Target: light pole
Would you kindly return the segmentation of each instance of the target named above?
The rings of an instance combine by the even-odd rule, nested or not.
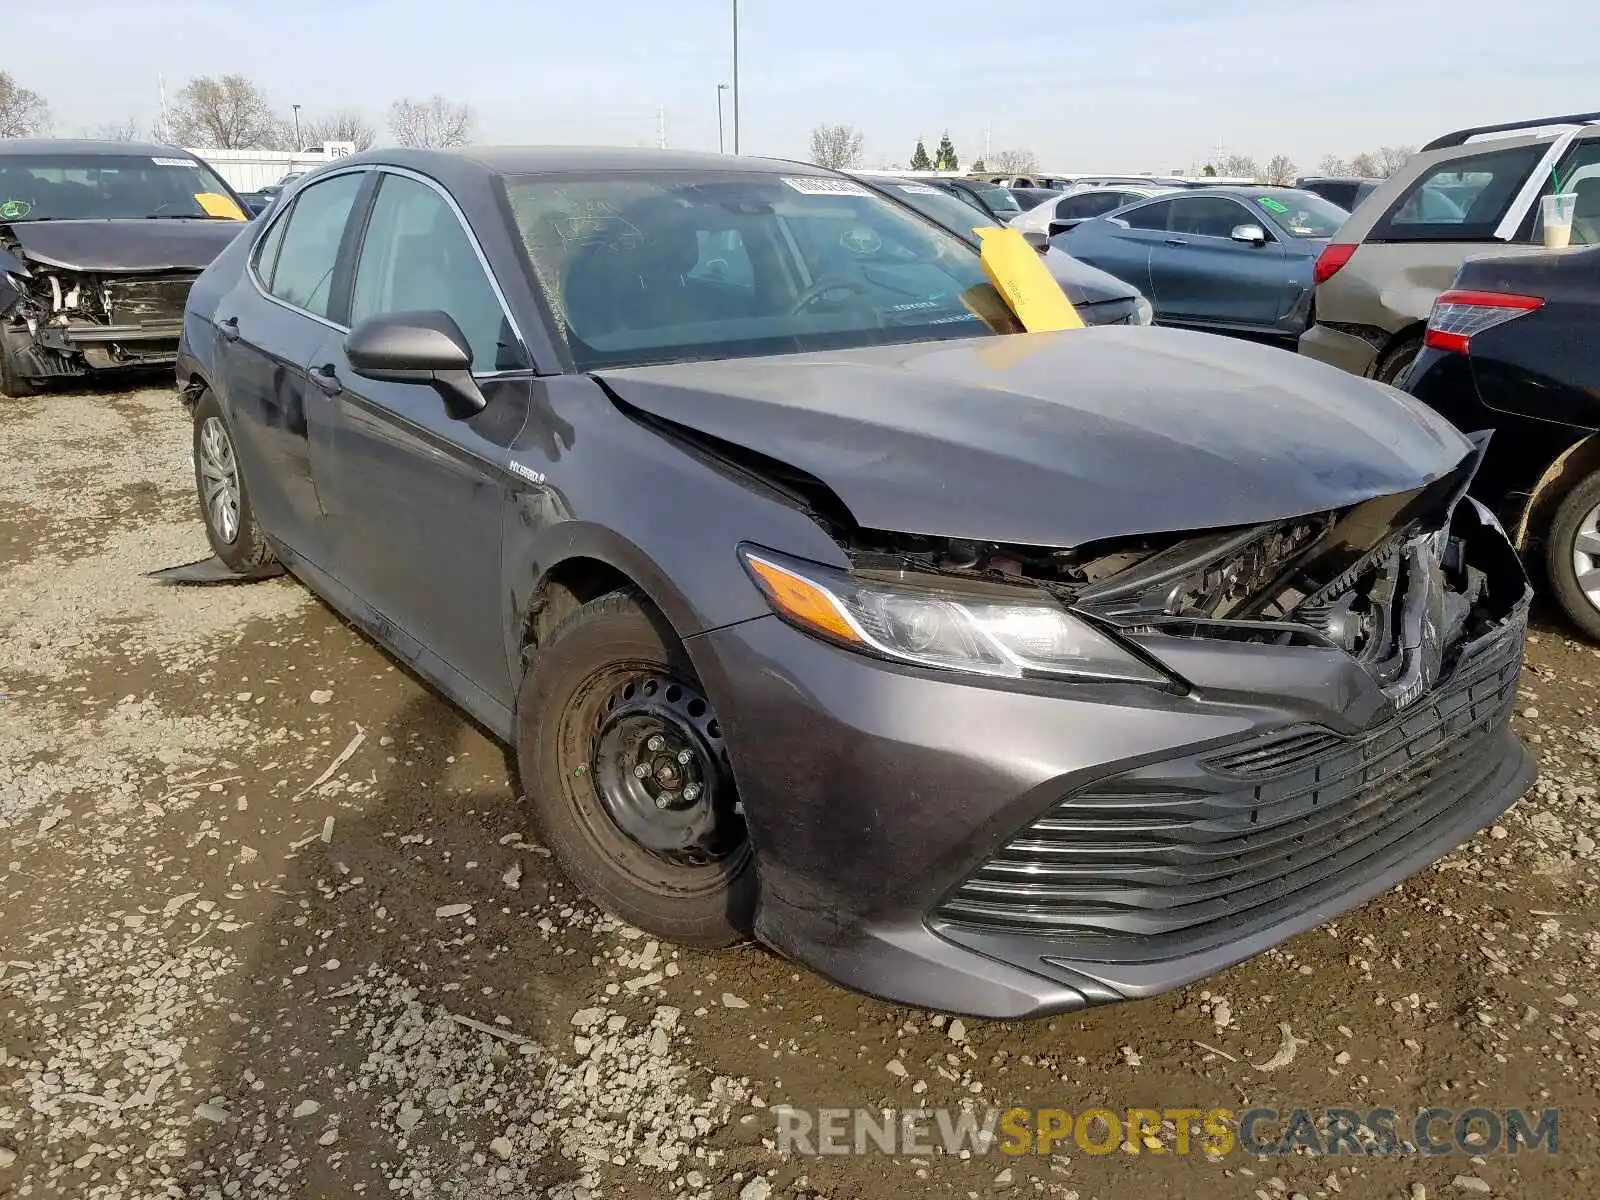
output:
[[[733,113],[733,153],[738,156],[740,149],[740,110],[739,65],[738,8],[738,0],[732,0],[732,46],[733,54],[732,91]]]
[[[291,107],[293,111],[294,120],[295,142],[295,153],[300,153],[303,148],[301,142],[301,133],[299,115],[300,110],[302,106],[299,104],[292,104]]]
[[[723,93],[729,90],[729,85],[724,83],[716,84],[717,92],[718,147],[719,153],[724,153]]]

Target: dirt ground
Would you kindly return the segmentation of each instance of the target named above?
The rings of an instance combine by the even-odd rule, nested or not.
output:
[[[1540,783],[1496,827],[1391,894],[1201,986],[1156,999],[1032,1023],[957,1022],[851,995],[755,946],[717,955],[672,951],[595,912],[527,837],[507,753],[289,579],[224,588],[159,588],[143,573],[205,556],[187,465],[188,427],[170,390],[153,389],[4,403],[0,421],[0,1197],[806,1197],[1310,1198],[1600,1195],[1600,897],[1596,839],[1600,656],[1547,615],[1537,621],[1517,721],[1543,763]],[[1559,1152],[1225,1155],[1156,1153],[1135,1138],[1100,1155],[1067,1143],[1054,1154],[778,1156],[774,1107],[896,1108],[1395,1108],[1404,1134],[1418,1108],[1559,1108]]]

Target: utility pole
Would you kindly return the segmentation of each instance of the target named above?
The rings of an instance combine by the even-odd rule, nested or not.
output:
[[[297,155],[304,149],[301,140],[301,133],[299,113],[302,106],[299,104],[292,104],[291,107],[293,111],[295,140],[294,147],[294,151]]]
[[[664,106],[658,106],[658,148],[663,150],[667,149],[666,115]]]
[[[165,144],[171,144],[171,132],[164,81],[164,74],[158,74],[158,83],[160,106],[161,135],[160,140]]]
[[[733,112],[733,154],[738,155],[740,151],[740,105],[739,70],[738,0],[732,0],[732,43],[733,57],[732,88]]]
[[[985,148],[984,159],[986,170],[989,166],[989,160],[992,155],[992,127],[986,124],[985,131]]]
[[[719,154],[724,153],[724,129],[723,106],[723,93],[729,89],[729,85],[724,83],[718,83],[716,87],[718,134],[718,148]]]

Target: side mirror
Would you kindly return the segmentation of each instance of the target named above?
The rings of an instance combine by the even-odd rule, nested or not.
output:
[[[1230,236],[1232,241],[1252,244],[1258,246],[1267,245],[1268,238],[1266,232],[1259,224],[1242,224],[1233,228]]]
[[[373,380],[430,385],[439,393],[452,417],[465,418],[485,409],[487,403],[471,374],[472,350],[453,318],[440,311],[413,311],[377,315],[360,322],[345,336],[345,355],[356,374]]]
[[[1024,240],[1038,252],[1045,253],[1050,249],[1049,235],[1042,231],[1030,229],[1022,231]]]

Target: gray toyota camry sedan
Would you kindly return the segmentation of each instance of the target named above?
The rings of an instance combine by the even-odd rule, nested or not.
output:
[[[256,576],[287,569],[515,750],[532,826],[593,902],[659,938],[712,948],[752,935],[848,986],[902,1002],[999,1018],[1028,1016],[1154,993],[1202,977],[1332,917],[1422,868],[1508,807],[1533,779],[1532,762],[1509,728],[1530,591],[1495,518],[1465,494],[1481,448],[1399,392],[1278,351],[1194,333],[1129,326],[1022,333],[968,243],[848,177],[796,163],[664,152],[524,148],[360,153],[301,178],[205,272],[190,294],[179,364],[180,393],[193,414],[196,483],[218,570]]]

